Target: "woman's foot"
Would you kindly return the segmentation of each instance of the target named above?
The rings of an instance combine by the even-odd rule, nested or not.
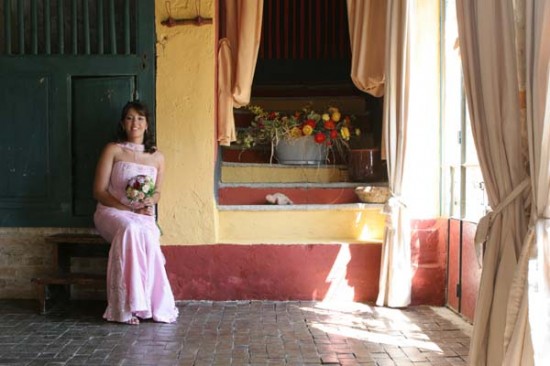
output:
[[[139,325],[140,323],[139,319],[135,316],[133,315],[130,319],[126,321],[126,324],[133,325]]]

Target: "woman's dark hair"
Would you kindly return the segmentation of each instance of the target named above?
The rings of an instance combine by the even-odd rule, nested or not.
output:
[[[138,114],[145,117],[148,123],[148,127],[144,134],[144,151],[148,153],[154,153],[157,149],[157,148],[154,142],[154,136],[151,131],[152,123],[150,120],[149,112],[147,106],[143,103],[139,101],[129,101],[123,108],[121,114],[120,121],[124,121],[130,109],[134,109]],[[117,142],[127,142],[127,135],[122,123],[118,123],[116,134],[116,138]]]

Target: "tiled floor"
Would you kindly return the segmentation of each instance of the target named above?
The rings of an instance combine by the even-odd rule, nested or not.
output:
[[[145,321],[137,326],[109,323],[100,319],[104,305],[100,302],[87,303],[75,302],[55,309],[47,315],[37,315],[35,301],[1,301],[0,302],[0,365],[235,365],[466,365],[471,326],[448,309],[422,306],[399,310],[354,303],[343,304],[312,302],[241,301],[237,302],[184,302],[179,304],[180,316],[176,324],[161,324]]]

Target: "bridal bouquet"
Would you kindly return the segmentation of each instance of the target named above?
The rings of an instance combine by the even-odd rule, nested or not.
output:
[[[154,196],[155,190],[155,184],[152,178],[146,175],[137,175],[129,180],[126,187],[126,196],[132,203],[137,202],[142,202],[145,198]]]
[[[126,195],[132,204],[136,202],[142,202],[145,198],[152,197],[155,192],[155,183],[152,178],[146,175],[138,175],[128,180],[126,188]],[[164,234],[158,222],[156,224],[160,232],[160,236]]]

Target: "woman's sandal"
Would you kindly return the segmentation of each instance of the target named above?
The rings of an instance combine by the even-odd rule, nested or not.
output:
[[[139,319],[136,316],[132,315],[132,316],[128,321],[127,319],[126,324],[133,325],[139,325],[140,323]]]

